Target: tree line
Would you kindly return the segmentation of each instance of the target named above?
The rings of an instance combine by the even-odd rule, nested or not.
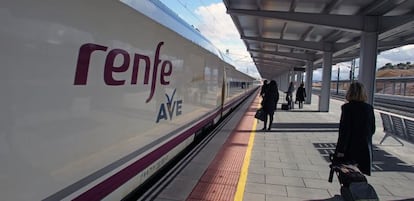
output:
[[[407,62],[405,63],[401,63],[394,65],[390,63],[386,63],[386,64],[377,70],[381,71],[379,70],[395,69],[401,69],[405,70],[410,69],[414,69],[414,64],[411,64],[411,62]]]

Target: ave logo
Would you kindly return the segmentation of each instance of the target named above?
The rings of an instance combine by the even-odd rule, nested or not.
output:
[[[160,123],[158,122],[163,119],[165,120],[169,120],[168,119],[172,120],[173,116],[178,116],[182,114],[182,100],[174,100],[174,97],[176,90],[175,88],[173,92],[171,95],[171,97],[167,94],[165,94],[167,101],[166,103],[162,103],[160,106],[158,114],[156,121],[156,123]]]

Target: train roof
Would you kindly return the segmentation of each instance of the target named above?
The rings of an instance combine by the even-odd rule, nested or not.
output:
[[[223,60],[232,65],[233,63],[230,58],[225,58],[218,48],[214,46],[211,42],[198,31],[193,27],[186,22],[181,18],[173,11],[166,6],[158,0],[139,1],[131,0],[120,0],[124,3],[128,5],[143,14],[162,25],[166,27],[210,52],[214,54]]]
[[[138,1],[132,0],[120,0],[122,2],[155,21],[160,24],[166,27],[180,35],[212,53],[228,64],[234,69],[244,74],[252,79],[256,79],[240,71],[235,68],[236,64],[229,56],[222,52],[197,30],[186,22],[181,18],[173,11],[165,5],[159,0]]]

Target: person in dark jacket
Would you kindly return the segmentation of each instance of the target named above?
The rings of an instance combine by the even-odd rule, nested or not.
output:
[[[264,95],[268,85],[268,81],[266,80],[264,80],[263,85],[260,92],[260,96],[264,97]]]
[[[264,126],[262,130],[270,130],[273,122],[273,119],[274,113],[276,109],[278,100],[279,100],[279,96],[278,87],[276,81],[272,80],[271,80],[269,84],[267,86],[264,94],[262,103],[263,109],[266,115],[265,119],[264,120]],[[267,122],[269,116],[269,125],[267,128]]]
[[[347,102],[341,108],[342,111],[340,120],[339,133],[335,154],[338,159],[342,161],[357,165],[361,172],[367,175],[371,175],[372,157],[372,137],[375,132],[375,120],[373,108],[370,104],[366,103],[367,95],[363,85],[360,83],[356,82],[351,84],[347,92],[346,97]]]
[[[298,101],[299,107],[300,109],[303,108],[303,102],[305,101],[306,93],[304,86],[304,83],[301,83],[301,84],[297,90],[296,93],[296,101]]]
[[[288,91],[285,93],[287,93],[286,96],[286,100],[288,103],[289,109],[293,109],[294,105],[293,98],[293,93],[295,89],[294,87],[294,83],[292,82],[289,83]]]

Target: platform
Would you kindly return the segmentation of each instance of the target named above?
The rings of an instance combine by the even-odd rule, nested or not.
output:
[[[312,96],[312,104],[305,104],[303,109],[294,109],[290,111],[281,111],[279,102],[272,130],[264,132],[260,130],[263,126],[263,122],[259,122],[254,118],[254,114],[259,105],[261,98],[255,95],[238,108],[226,124],[174,179],[163,191],[159,193],[155,200],[160,201],[230,200],[259,201],[287,201],[322,200],[326,201],[341,200],[337,178],[332,183],[328,183],[329,168],[327,158],[328,154],[333,152],[337,137],[342,101],[330,99],[330,112],[317,112],[318,96]],[[374,150],[374,165],[373,175],[367,178],[379,195],[381,200],[414,200],[414,145],[407,142],[404,147],[389,137],[382,145],[378,145],[384,134],[379,111],[375,111],[376,119],[376,132],[373,138]]]

